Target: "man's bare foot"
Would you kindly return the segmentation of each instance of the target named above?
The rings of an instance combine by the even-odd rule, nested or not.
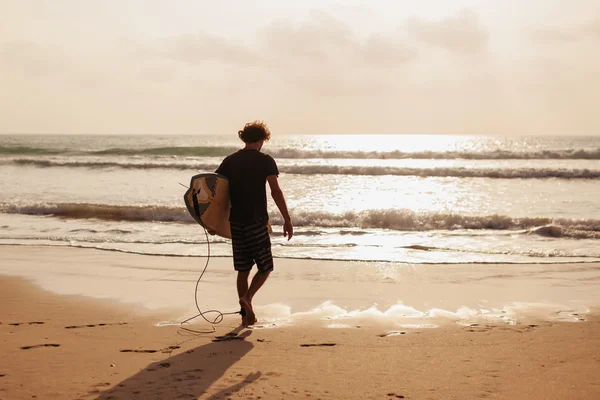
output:
[[[246,322],[246,312],[244,308],[242,307],[241,306],[240,315],[241,313],[242,326],[245,326]]]
[[[242,308],[245,312],[246,315],[242,317],[242,323],[244,326],[248,326],[253,325],[257,321],[254,313],[253,310],[251,302],[249,301],[244,297],[242,297],[239,301],[239,303]]]

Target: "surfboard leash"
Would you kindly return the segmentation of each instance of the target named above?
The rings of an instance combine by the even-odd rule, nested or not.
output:
[[[210,323],[214,333],[216,330],[214,325],[221,323],[226,315],[230,315],[241,314],[243,315],[242,311],[224,313],[218,310],[214,309],[206,311],[201,311],[198,301],[198,288],[201,280],[206,271],[209,264],[210,258],[210,242],[207,230],[203,227],[206,239],[207,247],[207,256],[205,265],[196,283],[194,295],[195,303],[198,312],[199,313],[189,318],[188,318],[180,323],[180,327],[184,330],[194,333],[202,334],[200,333],[207,333],[205,332],[198,331],[182,326],[185,324],[197,318],[202,317],[209,325]],[[204,314],[217,313],[216,317],[211,321]]]

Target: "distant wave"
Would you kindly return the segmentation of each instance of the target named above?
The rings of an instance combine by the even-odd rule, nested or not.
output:
[[[515,218],[501,215],[473,216],[448,213],[418,213],[408,210],[369,210],[360,212],[348,212],[341,214],[322,212],[296,211],[291,213],[295,224],[300,227],[347,228],[374,229],[386,229],[402,231],[463,230],[525,230],[529,234],[558,237],[600,239],[600,219],[585,219],[581,220],[542,218]],[[44,215],[75,219],[88,219],[195,223],[184,207],[152,206],[122,206],[101,204],[71,203],[58,203],[56,204],[32,204],[28,205],[0,204],[0,212],[31,215]],[[271,222],[276,225],[283,224],[280,214],[271,215]]]
[[[206,146],[204,147],[165,147],[141,149],[132,149],[114,148],[103,150],[89,152],[89,154],[102,155],[148,155],[171,156],[225,156],[240,149],[236,147],[218,147]]]
[[[455,159],[478,160],[490,160],[517,159],[521,160],[530,159],[576,159],[593,160],[600,159],[600,149],[589,150],[577,149],[560,150],[552,151],[547,150],[534,152],[519,152],[500,150],[481,152],[458,151],[440,152],[429,151],[415,152],[404,152],[400,151],[380,152],[344,151],[320,151],[285,149],[269,151],[270,154],[278,158],[305,159],[317,158],[330,159]]]
[[[507,179],[538,179],[549,178],[572,179],[600,179],[600,170],[579,169],[523,168],[471,168],[457,167],[421,168],[366,166],[305,165],[287,166],[281,165],[279,170],[284,173],[295,174],[330,175],[380,176],[384,175],[401,176],[436,177],[490,178]],[[209,163],[179,162],[93,161],[80,160],[74,161],[27,159],[16,159],[8,162],[20,165],[30,165],[38,167],[65,167],[141,169],[169,169],[214,171],[219,165]]]
[[[176,161],[172,162],[139,162],[134,160],[128,161],[111,161],[81,160],[69,161],[65,160],[23,159],[14,159],[10,160],[0,161],[0,164],[6,164],[27,165],[44,168],[51,167],[63,167],[76,168],[80,167],[87,168],[110,168],[133,169],[158,169],[199,170],[213,170],[217,168],[218,164],[214,164]]]
[[[150,155],[179,156],[222,156],[227,155],[237,150],[236,147],[167,147],[140,149],[120,148],[112,148],[103,150],[87,151],[69,149],[51,148],[50,149],[24,146],[0,146],[0,154],[10,155],[47,154],[99,155],[118,156]]]
[[[0,154],[7,155],[33,155],[56,154],[63,154],[67,152],[65,150],[57,149],[49,149],[33,147],[21,146],[0,146]]]
[[[410,152],[397,151],[381,152],[353,151],[329,151],[298,149],[268,149],[268,153],[277,158],[296,159],[465,159],[470,160],[535,159],[572,159],[595,160],[600,159],[600,148],[586,150],[581,149],[544,150],[536,151],[517,151],[495,150],[478,152],[474,151],[458,151],[438,152],[432,151]],[[163,147],[142,149],[120,148],[115,148],[93,151],[87,151],[64,149],[50,149],[21,146],[0,146],[0,154],[8,155],[57,154],[91,155],[102,156],[166,156],[205,157],[209,156],[222,157],[232,153],[239,148],[228,146],[172,147]]]

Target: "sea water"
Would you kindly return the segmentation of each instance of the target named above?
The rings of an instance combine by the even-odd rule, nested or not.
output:
[[[282,220],[272,200],[268,204],[273,228],[273,253],[276,258],[377,261],[404,263],[559,263],[600,261],[600,137],[512,137],[421,135],[355,135],[275,136],[262,149],[276,159],[281,173],[280,180],[295,227],[295,238],[289,242],[280,238]],[[145,254],[187,256],[206,255],[206,236],[201,228],[189,217],[182,198],[192,174],[214,171],[224,157],[243,145],[235,136],[109,136],[18,135],[0,137],[0,243],[73,246]],[[212,256],[231,256],[230,242],[210,236]]]
[[[600,257],[600,137],[527,137],[375,135],[275,136],[262,150],[275,158],[281,174],[279,178],[296,230],[291,242],[282,237],[282,216],[269,198],[269,212],[273,228],[272,239],[278,285],[265,285],[257,308],[260,321],[280,323],[315,318],[329,320],[332,327],[352,326],[361,320],[390,320],[402,326],[425,326],[441,318],[466,322],[485,317],[508,322],[527,314],[578,321],[582,312],[600,304],[598,266]],[[93,268],[61,261],[50,272],[37,262],[21,264],[19,272],[0,264],[0,273],[26,276],[57,292],[115,298],[152,307],[171,307],[180,311],[174,318],[193,312],[193,287],[210,248],[210,257],[231,257],[230,241],[208,235],[188,214],[182,198],[192,175],[215,170],[223,158],[243,145],[235,136],[111,136],[18,135],[0,137],[0,244],[27,246],[59,246],[148,255],[188,257],[199,263],[174,269],[168,261],[151,268],[132,259],[136,266],[93,264]],[[238,305],[230,265],[214,264],[200,290],[201,306],[234,308]],[[339,260],[333,264],[302,260]],[[282,297],[280,287],[291,288]],[[277,263],[282,259],[294,259],[286,264]],[[31,257],[45,257],[34,250]]]

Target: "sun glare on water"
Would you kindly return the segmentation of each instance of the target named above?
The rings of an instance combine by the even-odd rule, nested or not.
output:
[[[364,152],[383,153],[378,156],[385,159],[385,153],[392,152],[401,152],[405,153],[430,151],[435,152],[466,150],[471,146],[475,145],[472,137],[453,135],[388,135],[370,134],[368,135],[321,135],[310,137],[305,136],[297,140],[293,145],[297,146],[306,150],[346,152]],[[371,156],[378,157],[377,153]]]
[[[308,175],[299,177],[299,183],[303,189],[304,195],[292,201],[293,205],[307,205],[315,199],[322,197],[323,193],[315,192],[312,188],[311,181],[315,179],[327,180],[328,191],[326,195],[327,199],[322,210],[331,213],[342,213],[349,210],[356,212],[371,210],[405,209],[414,211],[427,210],[447,211],[453,207],[458,200],[450,191],[444,197],[432,196],[433,193],[440,192],[442,184],[439,178],[403,177],[385,174],[377,176],[357,173],[357,174]],[[404,168],[430,168],[442,163],[447,166],[454,165],[456,161],[411,159],[410,153],[465,151],[482,145],[471,137],[459,136],[417,135],[323,135],[311,137],[302,137],[292,141],[289,146],[320,153],[334,153],[334,158],[323,158],[317,162],[322,166],[349,168],[392,168],[400,166]],[[388,156],[397,153],[407,154],[407,159],[396,159]],[[316,162],[318,160],[297,160],[295,166]],[[356,153],[361,153],[362,158],[355,157]]]

